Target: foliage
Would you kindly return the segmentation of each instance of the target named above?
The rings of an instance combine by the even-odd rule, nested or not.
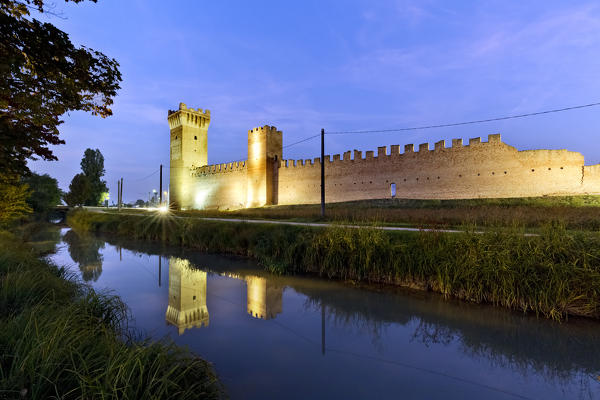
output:
[[[117,61],[95,50],[74,45],[67,34],[49,23],[43,23],[30,17],[29,8],[34,8],[41,12],[47,11],[42,0],[0,0],[0,169],[6,173],[21,174],[27,171],[27,159],[57,160],[49,146],[65,143],[60,137],[58,127],[63,122],[60,118],[64,113],[77,110],[87,111],[105,118],[112,114],[110,107],[117,92],[121,78]],[[83,0],[72,0],[77,3]]]
[[[0,179],[0,224],[4,224],[15,220],[21,218],[27,214],[31,213],[32,209],[28,202],[31,195],[31,191],[28,186],[28,185],[20,183],[18,180],[5,177],[6,178]]]
[[[32,193],[27,202],[35,214],[41,218],[46,218],[55,206],[61,203],[62,191],[59,189],[57,180],[51,177],[47,174],[40,175],[36,173],[32,173],[22,178],[22,182],[28,185]]]
[[[68,216],[68,223],[76,229],[108,233],[134,239],[161,240],[177,245],[212,252],[234,253],[255,258],[268,270],[279,273],[309,273],[330,278],[383,283],[414,287],[441,293],[447,297],[454,297],[481,303],[490,303],[525,312],[531,311],[556,320],[572,315],[600,318],[600,235],[592,232],[567,232],[562,224],[548,224],[538,236],[526,236],[521,228],[491,229],[482,234],[473,230],[452,234],[437,232],[389,232],[367,227],[360,229],[339,227],[323,228],[225,222],[212,222],[190,218],[175,218],[140,215],[121,215],[110,213],[75,212]]]
[[[87,177],[91,187],[91,191],[89,197],[85,200],[84,204],[90,206],[98,206],[102,201],[103,194],[107,192],[108,188],[105,181],[101,180],[105,173],[104,164],[104,157],[99,149],[93,150],[89,148],[85,150],[85,152],[80,164],[84,175]]]
[[[92,186],[87,177],[84,174],[80,173],[75,175],[71,182],[69,186],[69,192],[64,195],[64,199],[66,203],[70,206],[79,206],[84,205],[86,201],[90,198],[92,191]]]
[[[6,232],[0,232],[0,378],[0,397],[44,399],[52,398],[69,399],[115,398],[122,399],[212,399],[221,397],[222,389],[210,364],[168,341],[152,342],[139,336],[127,327],[127,308],[118,297],[96,292],[92,288],[77,281],[64,270],[36,257],[32,250]]]
[[[144,207],[146,206],[146,202],[144,200],[140,199],[138,199],[134,204],[134,206],[139,207]]]

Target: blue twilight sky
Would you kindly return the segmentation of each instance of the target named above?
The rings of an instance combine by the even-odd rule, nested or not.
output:
[[[208,134],[208,159],[211,164],[247,158],[247,129],[267,124],[277,126],[284,134],[284,145],[325,130],[347,130],[402,127],[453,122],[540,111],[600,101],[600,3],[596,1],[448,1],[444,0],[396,1],[340,0],[336,1],[188,1],[110,0],[74,5],[57,0],[55,9],[63,18],[44,17],[70,34],[73,42],[102,51],[120,62],[124,82],[113,107],[114,116],[105,119],[78,112],[66,116],[60,132],[67,144],[56,148],[59,162],[31,162],[32,170],[57,177],[62,188],[66,190],[86,147],[99,148],[105,157],[106,177],[114,200],[119,176],[125,179],[124,201],[147,199],[149,191],[158,187],[158,174],[142,179],[169,162],[169,131],[166,112],[184,101],[189,107],[210,108],[212,119]],[[459,127],[400,133],[328,136],[326,144],[329,155],[353,149],[373,150],[382,145],[431,142],[501,133],[505,142],[520,149],[563,148],[584,153],[586,164],[600,163],[600,106],[545,116]],[[318,139],[285,149],[284,158],[311,158],[319,156]]]

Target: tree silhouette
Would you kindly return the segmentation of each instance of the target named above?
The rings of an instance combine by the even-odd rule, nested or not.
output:
[[[94,150],[87,148],[85,151],[80,165],[84,175],[86,176],[90,184],[90,195],[84,202],[85,205],[97,206],[100,202],[103,193],[108,191],[108,189],[105,181],[101,180],[105,173],[104,164],[104,158],[102,154],[98,149]]]
[[[59,137],[58,126],[63,122],[59,117],[69,111],[80,110],[104,117],[112,115],[110,107],[120,85],[121,77],[116,60],[109,58],[102,53],[85,47],[74,47],[68,35],[51,24],[31,19],[29,9],[35,9],[45,13],[44,0],[0,0],[0,171],[7,175],[21,174],[27,171],[27,159],[57,160],[49,145],[65,144]],[[83,0],[70,0],[78,4]]]
[[[80,173],[74,176],[69,186],[69,192],[64,195],[64,199],[66,203],[70,206],[79,206],[84,205],[86,201],[90,198],[92,191],[92,187],[87,177],[82,173]]]
[[[58,181],[47,174],[41,175],[34,173],[22,178],[22,182],[28,185],[32,193],[27,202],[30,205],[37,217],[42,218],[47,218],[49,214],[55,206],[59,204],[61,199],[62,193],[58,186]]]

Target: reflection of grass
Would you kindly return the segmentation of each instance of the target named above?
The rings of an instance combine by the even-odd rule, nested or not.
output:
[[[125,306],[117,297],[101,294],[69,277],[65,271],[40,260],[25,246],[9,234],[1,233],[0,238],[0,306],[0,392],[9,398],[119,398],[128,399],[151,398],[214,398],[219,396],[218,384],[210,365],[170,343],[152,343],[136,339],[128,329]]]
[[[425,233],[396,233],[367,228],[359,229],[336,227],[325,229],[293,226],[225,223],[188,219],[176,219],[154,222],[147,217],[79,212],[70,215],[68,221],[75,228],[108,233],[134,239],[164,240],[169,243],[210,252],[234,253],[256,258],[268,270],[279,273],[310,273],[329,278],[386,283],[410,286],[442,293],[445,297],[455,297],[481,303],[486,302],[517,310],[530,311],[558,320],[569,314],[600,318],[600,235],[592,233],[567,232],[561,224],[547,225],[538,236],[528,237],[518,228],[488,231],[484,234],[469,232],[459,234]]]
[[[581,374],[595,376],[600,371],[597,361],[600,356],[600,335],[596,321],[578,319],[567,324],[557,324],[550,321],[527,317],[496,308],[476,306],[455,301],[444,301],[440,296],[411,291],[400,296],[390,293],[392,291],[376,292],[369,290],[335,290],[316,287],[313,282],[305,283],[301,280],[294,280],[289,286],[308,297],[308,307],[318,310],[324,306],[329,324],[337,324],[348,330],[350,326],[369,332],[374,340],[384,335],[387,324],[395,323],[414,329],[412,339],[427,346],[455,342],[460,343],[461,351],[468,355],[479,357],[525,375],[534,371],[549,380],[561,383],[574,382]],[[553,351],[547,351],[550,344]]]

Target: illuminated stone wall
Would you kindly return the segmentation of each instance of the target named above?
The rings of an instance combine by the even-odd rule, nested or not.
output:
[[[421,144],[415,150],[414,145],[381,147],[375,151],[351,151],[325,158],[326,190],[326,201],[331,202],[391,198],[394,185],[396,198],[432,199],[496,198],[590,194],[600,194],[600,165],[584,166],[584,158],[580,153],[564,150],[519,150],[502,142],[499,134],[488,135],[487,143],[475,137],[466,144],[460,139],[454,139],[448,148],[443,140],[432,145],[427,143]],[[266,126],[248,131],[248,161],[206,166],[206,130],[211,117],[209,112],[194,111],[180,104],[180,110],[169,114],[171,130],[171,198],[176,207],[187,209],[233,209],[274,204],[307,204],[320,202],[320,160],[282,160],[282,133],[274,127]],[[180,146],[177,141],[178,136],[184,138]],[[204,137],[197,144],[195,137]]]
[[[246,207],[251,207],[276,204],[278,203],[277,194],[278,166],[279,162],[282,158],[282,132],[277,130],[275,127],[266,126],[253,129],[248,132],[248,150],[247,173],[248,178]]]
[[[370,150],[364,156],[359,150],[325,158],[326,184],[326,202],[335,202],[368,199],[391,198],[391,184],[396,186],[396,197],[422,199],[450,199],[568,195],[590,193],[600,193],[600,170],[598,166],[584,167],[584,157],[579,153],[562,150],[541,150],[519,151],[513,147],[501,142],[500,135],[489,135],[487,143],[478,138],[472,139],[464,146],[461,139],[455,139],[449,148],[443,141],[436,143],[432,150],[427,143],[420,145],[416,152],[413,145],[406,145],[402,154],[399,146],[379,147],[376,155]],[[320,159],[308,160],[286,160],[281,163],[279,173],[279,204],[320,203]],[[584,171],[588,171],[588,181],[584,176]]]
[[[236,209],[246,207],[248,182],[248,178],[246,162],[240,162],[205,166],[191,169],[189,173],[192,178],[189,184],[189,188],[192,195],[188,197],[188,202],[182,204],[183,208],[190,209]],[[171,183],[171,191],[173,187],[173,183]]]
[[[210,121],[210,111],[195,110],[187,107],[184,103],[180,103],[178,110],[168,110],[168,121],[170,129],[170,201],[178,208],[191,203],[195,194],[192,189],[193,180],[190,174],[190,168],[196,166],[202,166],[207,164],[207,132]]]

